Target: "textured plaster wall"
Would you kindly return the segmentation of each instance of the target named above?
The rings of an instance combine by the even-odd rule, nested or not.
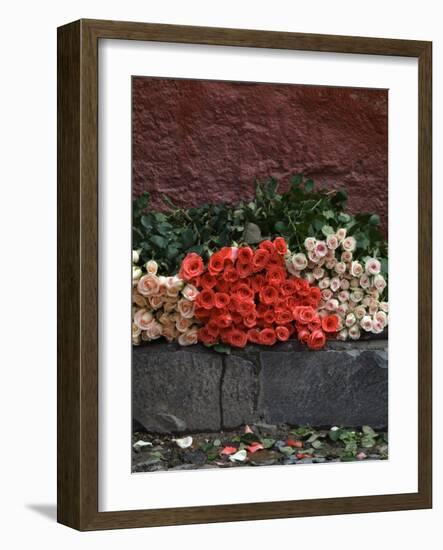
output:
[[[146,189],[151,193],[154,206],[162,208],[160,193],[166,193],[182,206],[193,206],[210,201],[234,202],[254,195],[254,179],[273,175],[286,186],[292,174],[302,172],[312,177],[316,182],[334,187],[345,187],[349,194],[350,211],[374,211],[380,214],[384,230],[387,231],[388,185],[388,91],[384,90],[292,85],[221,82],[137,77],[133,79],[133,192],[136,196]]]

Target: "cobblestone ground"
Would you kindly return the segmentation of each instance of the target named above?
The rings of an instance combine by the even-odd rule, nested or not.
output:
[[[237,430],[214,433],[183,434],[175,436],[154,434],[141,431],[134,432],[132,439],[132,472],[151,472],[156,471],[279,465],[315,464],[333,462],[376,460],[386,460],[388,456],[388,431],[376,431],[368,426],[363,426],[358,429],[350,429],[339,427],[324,428],[261,425],[245,426]]]

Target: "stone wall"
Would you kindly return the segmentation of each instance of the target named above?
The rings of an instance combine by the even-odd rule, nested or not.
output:
[[[159,197],[165,192],[180,206],[195,206],[208,201],[234,202],[252,197],[254,193],[254,179],[274,176],[283,182],[283,189],[293,174],[303,172],[320,184],[348,189],[350,211],[374,211],[380,214],[383,228],[387,234],[388,178],[388,91],[384,90],[301,85],[244,83],[135,77],[133,81],[133,192],[136,196],[144,190],[150,190],[155,208],[165,208]]]
[[[350,427],[369,425],[375,428],[386,428],[388,424],[388,374],[387,339],[355,342],[330,342],[325,350],[312,352],[294,341],[279,344],[273,347],[249,346],[243,350],[235,350],[229,355],[218,354],[200,345],[183,348],[163,341],[133,348],[133,418],[149,431],[163,433],[176,432],[215,431],[256,423],[325,426],[339,425]]]

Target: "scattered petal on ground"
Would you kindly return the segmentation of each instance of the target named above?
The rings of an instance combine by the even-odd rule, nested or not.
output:
[[[296,448],[301,448],[303,447],[303,443],[301,441],[290,439],[288,439],[287,443],[287,447],[288,446]]]
[[[255,442],[245,448],[251,453],[255,453],[256,451],[264,449],[264,448],[263,444],[256,442]]]
[[[250,427],[249,425],[246,425],[244,429],[244,433],[247,434],[252,434],[253,432],[253,431]]]
[[[176,444],[181,448],[183,449],[187,448],[191,446],[193,442],[193,438],[190,436],[182,438],[178,439],[175,439]]]
[[[225,446],[220,453],[222,455],[231,455],[237,451],[237,448],[235,447]]]
[[[244,462],[246,460],[247,456],[247,451],[244,449],[237,451],[236,453],[229,456],[229,460],[234,461]]]
[[[140,440],[133,444],[133,447],[136,452],[138,452],[142,451],[149,447],[152,447],[152,443],[146,441]]]

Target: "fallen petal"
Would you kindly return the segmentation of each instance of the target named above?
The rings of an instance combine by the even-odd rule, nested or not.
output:
[[[264,447],[261,443],[255,442],[245,448],[251,453],[253,453],[259,450],[265,449],[264,448]]]
[[[137,452],[141,451],[148,447],[151,447],[153,443],[140,440],[133,444],[133,447],[136,452]]]
[[[252,433],[253,433],[253,431],[248,424],[247,426],[246,424],[244,431],[245,434]]]
[[[237,451],[237,447],[227,446],[223,448],[220,453],[222,455],[231,455]]]
[[[242,462],[246,460],[247,456],[247,452],[244,448],[236,453],[230,456],[229,457],[229,458],[232,462],[237,461],[238,461]]]
[[[363,460],[368,457],[367,456],[364,452],[361,452],[357,454],[356,457],[359,460]]]
[[[193,438],[190,436],[186,437],[177,439],[174,440],[179,447],[183,449],[187,448],[191,446],[193,442]]]
[[[303,443],[301,441],[289,439],[287,442],[287,446],[293,447],[296,448],[301,448],[303,447]]]

